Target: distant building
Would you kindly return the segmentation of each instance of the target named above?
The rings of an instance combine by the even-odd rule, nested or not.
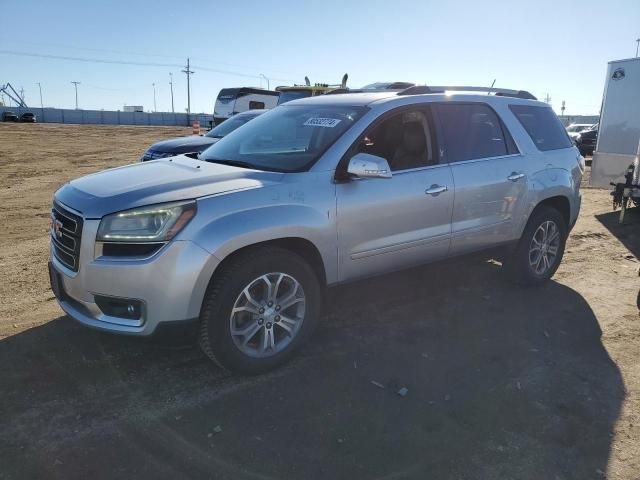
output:
[[[123,110],[125,112],[137,112],[141,113],[145,110],[143,110],[143,106],[131,105],[124,105]]]

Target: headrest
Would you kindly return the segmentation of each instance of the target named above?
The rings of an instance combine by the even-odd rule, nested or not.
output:
[[[422,127],[421,123],[414,122],[404,124],[403,141],[405,149],[413,153],[417,153],[424,149],[426,141],[423,127]]]

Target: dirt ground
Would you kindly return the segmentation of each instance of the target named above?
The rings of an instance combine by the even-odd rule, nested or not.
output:
[[[328,313],[312,341],[292,363],[268,375],[251,378],[225,376],[194,347],[177,348],[151,342],[100,334],[82,327],[62,313],[49,289],[46,271],[49,209],[53,192],[69,179],[109,167],[134,162],[153,141],[190,133],[184,128],[0,124],[0,368],[0,479],[45,478],[79,478],[390,479],[640,479],[640,319],[636,305],[640,248],[640,211],[630,212],[627,225],[619,226],[606,191],[585,188],[581,216],[568,242],[565,258],[553,281],[538,289],[520,289],[506,282],[497,263],[481,258],[457,260],[340,287],[331,291]],[[403,386],[409,390],[404,398],[395,392]]]

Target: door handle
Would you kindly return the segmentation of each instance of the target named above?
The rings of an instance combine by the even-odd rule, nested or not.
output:
[[[445,192],[448,190],[447,186],[434,184],[426,190],[425,193],[429,195],[436,196],[441,193]]]
[[[515,182],[524,177],[526,175],[523,173],[513,172],[507,177],[509,181]]]

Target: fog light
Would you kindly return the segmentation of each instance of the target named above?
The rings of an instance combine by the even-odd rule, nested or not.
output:
[[[133,319],[140,319],[142,315],[142,303],[140,300],[123,298],[119,298],[96,295],[95,298],[95,302],[102,312],[106,315],[122,318]]]

